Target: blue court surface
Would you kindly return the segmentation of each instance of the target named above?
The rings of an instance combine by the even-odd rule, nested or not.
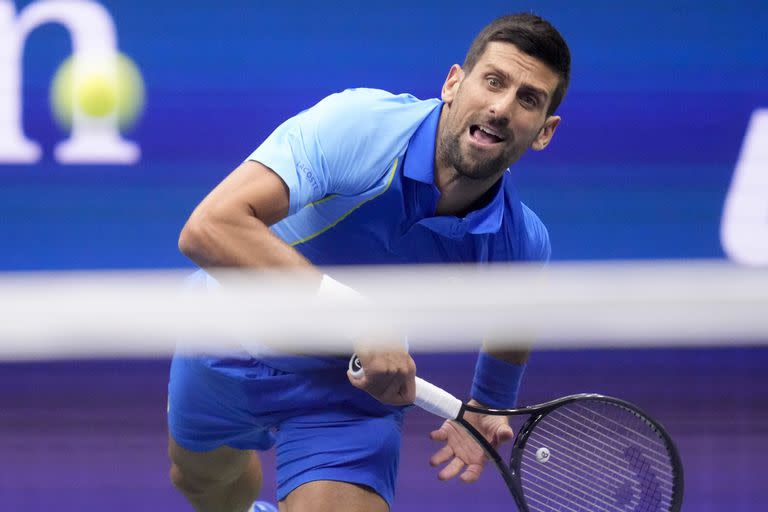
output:
[[[165,388],[169,361],[142,360],[63,363],[9,364],[0,365],[0,510],[35,512],[189,510],[167,480],[165,409]],[[760,512],[768,505],[768,489],[765,485],[763,455],[768,452],[768,349],[715,349],[711,350],[661,350],[536,352],[529,368],[521,398],[522,403],[533,403],[576,392],[591,391],[622,397],[640,405],[667,427],[679,446],[686,472],[684,512]],[[426,413],[413,410],[407,417],[398,488],[393,511],[415,512],[426,510],[452,511],[513,509],[505,485],[491,467],[476,485],[439,481],[427,461],[434,446],[426,434],[440,422]],[[468,389],[473,360],[469,354],[418,356],[419,374],[463,397]],[[275,492],[273,454],[263,456],[266,472],[263,499],[273,501]]]

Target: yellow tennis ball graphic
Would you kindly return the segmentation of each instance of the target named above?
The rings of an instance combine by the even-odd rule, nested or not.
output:
[[[73,114],[75,110],[96,119],[114,114],[121,128],[126,128],[133,124],[144,108],[144,84],[140,72],[131,59],[121,53],[116,53],[110,57],[99,56],[99,58],[80,56],[69,57],[60,66],[54,75],[50,97],[54,115],[61,126],[68,130],[72,125]]]
[[[87,115],[95,117],[103,117],[115,111],[118,101],[118,93],[116,84],[104,75],[94,74],[83,81],[75,95],[75,101]]]

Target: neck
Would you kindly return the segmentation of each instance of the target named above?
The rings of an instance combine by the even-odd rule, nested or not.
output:
[[[485,180],[475,180],[464,177],[451,167],[446,167],[441,170],[441,166],[435,165],[435,184],[440,192],[440,196],[436,209],[436,215],[450,215],[463,217],[471,211],[483,207],[490,199],[490,191],[500,178],[500,176]]]

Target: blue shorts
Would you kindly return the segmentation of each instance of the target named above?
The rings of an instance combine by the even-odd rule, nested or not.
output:
[[[392,506],[399,456],[403,408],[386,406],[349,384],[343,366],[296,373],[279,370],[259,360],[248,358],[226,360],[177,356],[172,361],[169,386],[168,421],[170,434],[179,445],[191,451],[208,451],[224,445],[239,449],[266,450],[276,446],[278,500],[282,500],[295,488],[310,481],[331,480],[354,483],[370,487]]]

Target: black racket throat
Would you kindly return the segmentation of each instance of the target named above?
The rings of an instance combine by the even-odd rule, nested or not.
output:
[[[520,414],[524,414],[527,409],[500,409],[488,408],[481,406],[477,406],[466,403],[462,403],[459,417],[463,417],[464,412],[469,412],[487,415],[504,416],[510,416]]]
[[[520,491],[518,481],[515,477],[513,469],[505,463],[501,456],[488,440],[471,424],[464,418],[465,407],[462,407],[459,416],[455,421],[470,433],[478,444],[481,446],[485,453],[497,468],[505,483],[510,490],[515,489],[512,493],[517,501],[517,495]],[[466,410],[473,412],[472,408],[467,408]]]

